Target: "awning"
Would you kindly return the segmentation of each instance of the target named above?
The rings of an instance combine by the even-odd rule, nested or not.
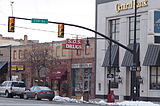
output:
[[[111,48],[111,66],[119,66],[119,46],[117,45],[112,45]],[[110,48],[109,46],[106,52],[105,57],[103,62],[102,67],[108,67],[109,65],[109,60],[110,52]]]
[[[46,76],[47,78],[54,79],[62,79],[62,77],[63,75],[65,79],[65,76],[66,78],[67,72],[66,70],[55,70],[57,71],[53,70],[55,71],[49,72]]]
[[[126,50],[123,60],[121,66],[128,67],[133,65],[133,54],[129,51]],[[139,43],[137,43],[136,46],[137,59],[139,60]],[[135,44],[129,44],[127,47],[133,50],[133,45]],[[138,61],[138,63],[139,63],[139,62]]]
[[[149,45],[147,49],[147,50],[143,63],[144,66],[160,66],[160,45]]]
[[[8,62],[4,61],[0,61],[0,73],[6,73],[8,69]]]

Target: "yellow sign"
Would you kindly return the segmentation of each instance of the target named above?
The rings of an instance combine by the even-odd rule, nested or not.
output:
[[[12,65],[11,68],[11,70],[16,71],[23,71],[24,70],[24,66],[22,65]]]
[[[133,9],[135,6],[135,0],[134,0],[130,3],[120,4],[120,3],[116,5],[116,11],[119,12],[125,10]],[[145,7],[148,6],[148,0],[143,0],[145,1],[141,1],[137,2],[137,8]]]

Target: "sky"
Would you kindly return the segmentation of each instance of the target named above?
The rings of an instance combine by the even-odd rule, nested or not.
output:
[[[38,40],[41,42],[47,42],[64,40],[67,38],[73,39],[78,37],[79,38],[93,37],[95,34],[86,30],[74,27],[69,26],[65,26],[65,33],[64,38],[59,38],[57,37],[58,25],[49,23],[50,24],[31,23],[31,21],[27,20],[23,20],[17,19],[15,20],[15,24],[16,28],[14,33],[8,32],[8,16],[12,16],[12,13],[11,2],[15,2],[12,4],[13,8],[13,16],[16,17],[27,18],[31,19],[32,18],[47,19],[50,21],[56,22],[60,22],[78,25],[86,27],[94,30],[95,28],[95,0],[0,0],[0,34],[1,34],[5,37],[13,37],[16,39],[23,39],[24,35],[28,35],[28,39],[31,40]]]

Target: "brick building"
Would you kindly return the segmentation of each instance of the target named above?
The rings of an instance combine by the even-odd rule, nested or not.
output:
[[[1,72],[0,77],[0,83],[1,83],[5,80],[9,80],[11,76],[10,77],[10,72],[11,72],[9,67],[10,67],[11,64],[9,63],[13,60],[13,56],[11,55],[13,51],[12,48],[12,46],[18,45],[22,45],[31,44],[39,41],[36,41],[28,40],[28,36],[26,35],[24,35],[24,39],[15,39],[11,37],[3,37],[0,33],[0,74]]]
[[[89,91],[91,97],[94,97],[95,74],[94,63],[95,63],[94,56],[94,38],[89,38],[90,47],[88,49],[85,45],[86,39],[82,39],[82,43],[81,47],[83,47],[79,50],[63,49],[63,44],[67,41],[55,41],[43,44],[48,45],[49,49],[47,50],[55,60],[56,62],[52,65],[55,66],[51,69],[47,68],[43,68],[40,72],[40,79],[38,79],[32,69],[33,69],[32,64],[28,64],[24,59],[25,58],[25,53],[31,49],[34,44],[19,45],[13,46],[12,47],[11,55],[12,59],[12,63],[11,68],[12,79],[18,80],[22,80],[26,83],[27,87],[31,87],[32,85],[36,85],[41,83],[42,85],[46,85],[55,90],[59,95],[64,96],[70,96],[68,97],[75,96],[80,96],[82,95],[84,91]]]

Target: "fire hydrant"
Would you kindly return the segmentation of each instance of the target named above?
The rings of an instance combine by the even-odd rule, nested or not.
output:
[[[115,102],[115,97],[114,92],[115,91],[111,90],[108,95],[108,101],[109,103],[114,102]]]

